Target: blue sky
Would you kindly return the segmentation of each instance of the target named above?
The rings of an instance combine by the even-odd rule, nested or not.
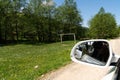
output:
[[[120,11],[119,6],[120,8],[119,4],[120,6],[120,0],[76,0],[78,10],[79,10],[81,15],[83,19],[83,26],[87,27],[88,25],[88,21],[97,13],[98,13],[99,10],[102,6],[104,8],[106,12],[109,12],[114,15],[118,26],[119,24],[120,26]],[[64,0],[54,0],[54,1],[56,4],[58,6],[62,4],[63,4]]]

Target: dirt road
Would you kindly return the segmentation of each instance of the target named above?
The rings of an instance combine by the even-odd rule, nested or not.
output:
[[[106,73],[109,68],[104,69],[102,68],[98,68],[91,66],[80,64],[79,64],[72,62],[72,63],[64,67],[59,69],[60,70],[53,71],[50,73],[48,73],[40,78],[38,79],[41,80],[101,80],[102,78]],[[114,52],[114,53],[119,54],[120,54],[120,48],[119,50],[120,43],[120,39],[113,39],[115,40],[110,40],[110,43]]]

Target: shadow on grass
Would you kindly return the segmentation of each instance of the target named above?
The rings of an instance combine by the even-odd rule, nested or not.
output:
[[[0,47],[9,46],[14,46],[20,44],[28,45],[41,46],[42,45],[56,43],[65,44],[65,45],[70,43],[71,42],[74,44],[78,42],[78,40],[75,42],[70,40],[66,41],[63,41],[62,43],[59,41],[47,42],[33,41],[27,40],[23,40],[15,41],[7,40],[7,41],[0,43]]]
[[[45,44],[46,43],[43,43],[36,41],[23,40],[15,41],[8,41],[10,40],[0,43],[0,47],[7,46],[13,46],[19,44],[32,45],[36,45],[37,46]]]

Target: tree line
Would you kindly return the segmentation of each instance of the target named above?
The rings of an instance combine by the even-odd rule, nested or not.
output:
[[[64,2],[62,5],[58,6],[52,1],[54,0],[0,0],[0,43],[14,42],[23,41],[42,42],[54,42],[59,41],[59,34],[64,33],[75,33],[77,38],[77,39],[84,38],[105,38],[117,36],[114,30],[113,31],[114,35],[112,34],[106,34],[112,29],[116,29],[116,23],[114,18],[112,14],[107,14],[104,12],[101,13],[101,11],[100,9],[100,13],[96,14],[89,22],[89,27],[82,27],[82,25],[81,25],[83,20],[79,10],[78,11],[77,6],[75,0],[64,0]],[[95,35],[99,27],[106,27],[106,32],[99,36],[100,35],[98,35],[100,31],[97,32],[97,35]],[[102,17],[107,19],[99,19],[95,17],[99,17],[102,18],[98,15],[102,15],[104,14],[106,14]],[[66,40],[71,39],[71,37],[67,36],[63,39]],[[98,20],[106,20],[104,21],[103,21],[102,25],[100,25],[98,24],[102,22]],[[111,24],[108,25],[109,19],[110,17]],[[105,37],[100,37],[104,35],[105,33]],[[112,26],[113,26],[113,28],[109,28]],[[108,26],[103,26],[106,25]],[[104,33],[104,28],[103,31]]]
[[[115,38],[119,36],[119,31],[120,33],[119,27],[116,22],[114,15],[108,12],[105,12],[104,8],[102,6],[99,11],[89,22],[89,37],[94,38],[105,38],[103,39],[111,38]]]
[[[0,42],[2,42],[13,41],[13,42],[21,40],[27,40],[43,42],[49,42],[58,41],[59,39],[59,34],[62,33],[76,33],[76,35],[81,36],[79,33],[79,29],[83,29],[82,28],[80,24],[82,21],[82,19],[78,10],[77,11],[76,2],[73,0],[65,0],[63,4],[61,6],[57,7],[56,7],[54,2],[51,0],[0,0]]]

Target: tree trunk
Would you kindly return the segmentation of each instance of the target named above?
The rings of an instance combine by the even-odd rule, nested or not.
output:
[[[5,37],[4,35],[5,39],[5,44],[7,40],[7,30],[6,29],[8,28],[5,28]]]
[[[19,39],[18,34],[18,29],[17,20],[16,23],[16,27],[15,25],[16,31],[16,39],[18,42],[18,37]]]
[[[49,40],[48,42],[52,42],[52,35],[51,30],[52,32],[51,25],[51,15],[49,10],[49,16],[48,20],[49,24],[48,23],[49,27],[48,29],[49,29],[48,39],[49,37],[48,41]]]
[[[0,45],[2,42],[2,35],[1,28],[1,24],[0,26]]]

